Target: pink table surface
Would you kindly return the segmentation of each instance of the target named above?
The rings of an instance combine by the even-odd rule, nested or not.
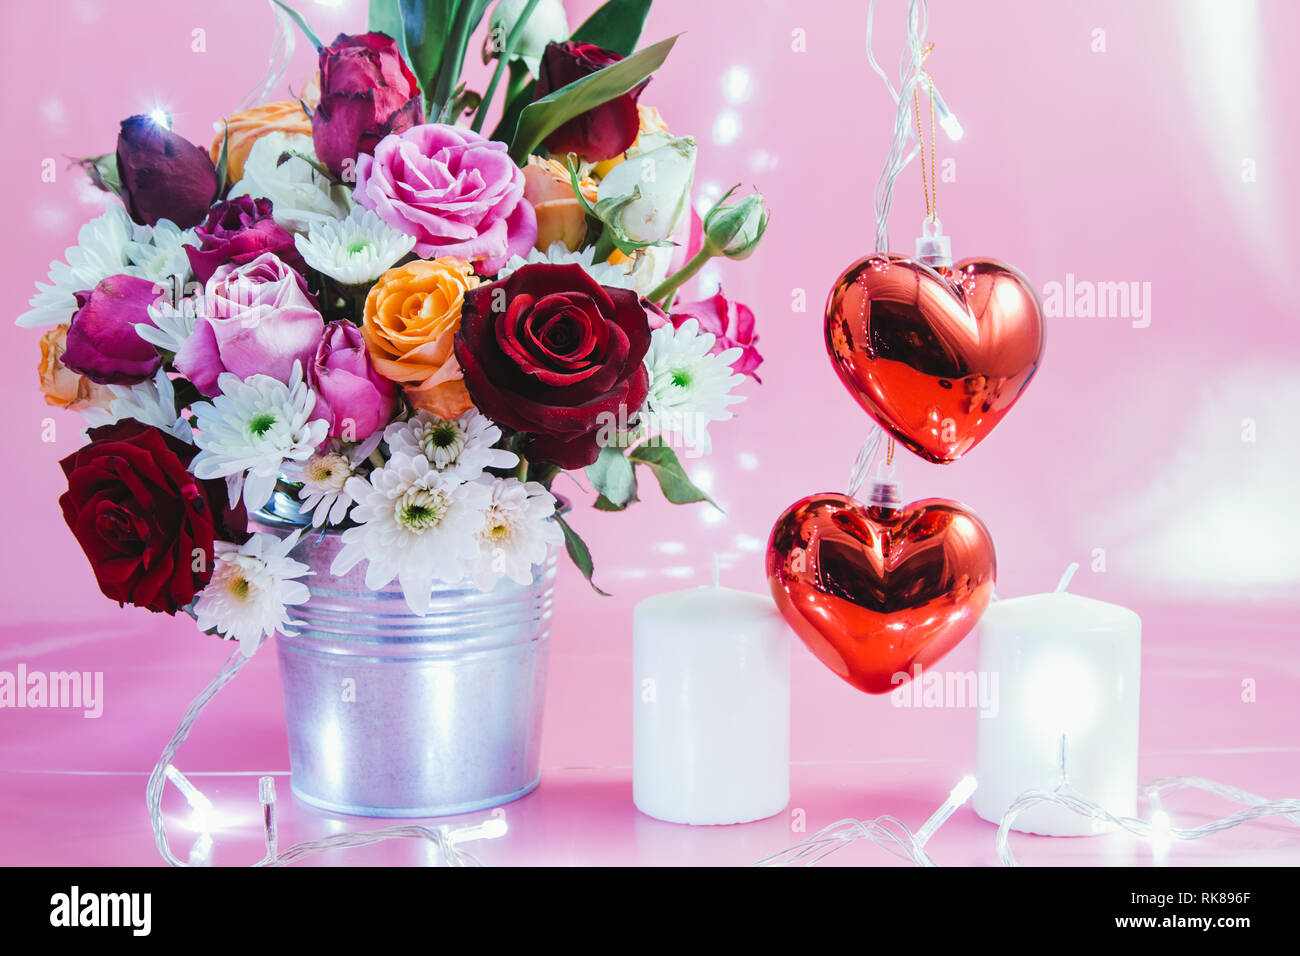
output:
[[[1300,317],[1295,304],[1300,93],[1293,74],[1300,5],[1288,3],[933,1],[928,66],[967,131],[960,144],[940,143],[940,213],[957,255],[992,255],[1016,264],[1040,288],[1069,281],[1150,283],[1147,318],[1049,315],[1046,361],[1018,406],[971,456],[944,468],[900,456],[906,497],[950,496],[970,504],[993,530],[1004,597],[1050,589],[1068,562],[1083,563],[1072,590],[1132,607],[1144,617],[1141,778],[1195,773],[1273,797],[1300,796],[1300,507],[1297,503]],[[738,181],[762,188],[772,209],[771,231],[752,260],[715,265],[705,277],[756,310],[766,363],[734,421],[715,426],[715,455],[688,465],[727,511],[670,507],[652,488],[625,514],[574,513],[613,599],[599,598],[566,566],[559,587],[540,790],[508,808],[509,835],[478,849],[486,863],[750,863],[797,840],[788,815],[742,827],[691,830],[646,819],[631,806],[631,603],[651,593],[702,583],[711,552],[719,553],[727,585],[762,590],[761,548],[774,519],[794,499],[843,484],[868,422],[829,370],[819,309],[836,275],[873,243],[872,191],[889,143],[893,105],[864,58],[865,2],[658,0],[645,31],[648,40],[686,31],[642,100],[701,143],[697,190],[716,194]],[[196,634],[191,623],[120,610],[103,599],[55,504],[63,484],[56,462],[81,444],[77,417],[46,408],[36,387],[37,333],[0,324],[0,390],[7,411],[0,435],[0,669],[104,671],[106,710],[96,721],[66,711],[0,710],[0,863],[157,863],[144,806],[145,777],[186,705],[217,669],[229,649]],[[0,232],[3,314],[16,315],[99,201],[63,158],[111,151],[121,117],[163,105],[182,134],[200,142],[264,72],[272,23],[265,0],[51,0],[0,9],[0,99],[10,134],[1,155],[8,227]],[[796,647],[792,715],[793,809],[805,810],[808,832],[844,817],[891,813],[917,827],[973,765],[974,713],[963,710],[903,710],[853,691]],[[261,857],[255,776],[288,771],[274,655],[264,650],[210,708],[179,759],[231,821],[215,835],[214,861],[239,865]],[[1170,850],[1169,863],[1300,863],[1300,831],[1275,821]],[[1016,840],[1025,863],[1150,863],[1129,836]],[[962,809],[930,844],[939,863],[994,865],[993,828]],[[909,253],[924,211],[917,165],[900,178],[890,230],[896,249]],[[280,780],[284,844],[371,822],[331,818],[295,804]],[[364,3],[298,1],[323,38],[362,28]],[[426,850],[404,843],[332,854],[321,862],[424,863]],[[876,54],[892,71],[901,40],[903,2],[880,2]],[[1232,812],[1211,798],[1183,794],[1170,805],[1176,823]],[[858,845],[831,862],[895,863],[883,850]],[[298,90],[313,58],[300,41],[287,77]],[[185,855],[184,805],[169,794],[175,846]],[[945,663],[974,670],[975,646],[967,641]],[[568,3],[574,25],[596,2]],[[1242,701],[1243,680],[1255,681],[1256,702]]]

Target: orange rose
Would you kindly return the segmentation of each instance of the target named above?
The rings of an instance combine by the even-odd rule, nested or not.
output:
[[[525,181],[524,196],[532,205],[536,213],[538,232],[535,248],[545,252],[553,242],[560,241],[571,251],[576,251],[585,237],[587,225],[585,212],[574,192],[568,167],[554,160],[531,155],[523,172]],[[583,196],[592,204],[596,203],[597,189],[595,182],[588,178],[581,178],[580,185]]]
[[[218,162],[227,127],[229,131],[229,146],[227,160],[227,182],[233,185],[241,179],[245,162],[253,145],[261,136],[274,131],[312,136],[312,122],[298,102],[281,100],[234,113],[220,121],[210,149],[211,158],[214,164]]]
[[[41,387],[47,404],[79,412],[89,407],[106,408],[115,397],[107,387],[93,383],[84,376],[65,367],[60,359],[66,347],[66,340],[69,324],[63,323],[49,330],[40,340],[41,358],[38,368]]]
[[[375,369],[386,378],[402,384],[412,405],[450,420],[473,407],[453,351],[453,338],[459,326],[465,293],[480,283],[467,261],[450,257],[433,260],[415,260],[384,272],[370,290],[365,305],[362,333]]]

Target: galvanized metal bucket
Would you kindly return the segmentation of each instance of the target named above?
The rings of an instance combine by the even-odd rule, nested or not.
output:
[[[308,529],[291,555],[312,567],[310,602],[291,608],[297,636],[276,636],[288,735],[292,790],[302,801],[330,811],[369,816],[404,817],[448,815],[499,805],[524,796],[539,783],[539,756],[556,560],[554,553],[535,571],[532,585],[520,586],[505,578],[488,594],[468,585],[435,585],[428,615],[412,614],[396,581],[377,593],[364,586],[365,562],[342,577],[328,571],[341,545],[339,532]],[[292,500],[279,493],[255,523],[282,535],[303,523]]]

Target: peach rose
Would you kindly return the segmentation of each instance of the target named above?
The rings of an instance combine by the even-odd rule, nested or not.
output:
[[[564,164],[548,158],[530,156],[528,164],[524,169],[524,196],[532,205],[536,213],[538,232],[535,248],[545,252],[554,241],[562,241],[570,251],[576,251],[586,235],[586,214],[573,190],[569,170]],[[583,196],[594,206],[597,196],[595,181],[584,177],[579,181]]]
[[[106,409],[115,397],[107,387],[92,382],[84,376],[65,367],[60,359],[66,347],[66,338],[70,325],[65,323],[51,328],[40,341],[41,357],[38,368],[41,387],[47,404],[78,411],[93,407]]]
[[[465,293],[480,283],[467,261],[448,257],[433,260],[415,260],[384,272],[370,290],[365,305],[362,333],[375,369],[386,378],[402,384],[412,405],[450,420],[473,407],[453,349],[453,338],[459,326]]]
[[[263,135],[274,131],[312,136],[312,122],[297,101],[278,101],[231,114],[217,124],[218,128],[210,148],[210,155],[214,164],[218,162],[227,127],[229,131],[229,145],[227,167],[227,182],[232,185],[242,178],[245,162],[254,143]]]

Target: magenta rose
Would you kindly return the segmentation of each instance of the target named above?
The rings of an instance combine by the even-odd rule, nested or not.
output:
[[[361,441],[388,424],[398,405],[398,387],[376,372],[370,360],[364,338],[358,328],[348,320],[337,320],[327,324],[308,376],[308,383],[318,396],[312,418],[327,421],[330,425],[329,437],[355,442]]]
[[[669,320],[675,329],[691,318],[697,319],[701,331],[713,334],[716,340],[709,354],[716,354],[731,348],[741,348],[741,355],[730,366],[736,373],[750,376],[760,383],[756,370],[763,360],[756,346],[755,319],[752,310],[740,302],[728,300],[720,289],[714,296],[700,301],[675,305]]]
[[[648,390],[648,374],[643,362],[651,339],[646,311],[635,291],[599,286],[580,265],[524,265],[500,282],[483,285],[466,293],[454,347],[467,390],[476,407],[495,422],[525,434],[524,453],[529,459],[554,463],[567,470],[592,464],[599,455],[599,430],[632,419],[645,401]]]
[[[485,138],[469,129],[444,124],[425,124],[384,138],[374,150],[374,155],[360,157],[354,198],[361,206],[371,210],[392,227],[417,239],[413,250],[422,258],[456,257],[481,263],[480,270],[485,276],[497,272],[512,255],[526,255],[537,238],[537,223],[532,205],[523,198],[524,175],[510,158],[505,144]]]
[[[217,197],[219,182],[215,168],[207,150],[190,142],[147,115],[134,115],[121,122],[116,152],[116,161],[121,199],[134,222],[152,226],[160,219],[169,219],[183,230],[202,221],[210,205]]]
[[[206,283],[218,267],[230,263],[238,265],[251,261],[265,252],[272,252],[301,275],[307,273],[306,265],[296,247],[293,235],[276,223],[272,217],[272,202],[268,199],[245,195],[214,205],[203,222],[194,230],[200,245],[184,247],[197,282]]]
[[[304,371],[310,367],[323,336],[324,321],[303,289],[301,277],[274,254],[264,253],[248,263],[221,265],[209,280],[199,303],[199,317],[194,330],[176,354],[174,366],[206,396],[218,394],[217,379],[223,372],[230,372],[242,379],[260,373],[288,382],[295,361],[301,362]]]
[[[99,384],[130,385],[151,378],[160,367],[161,359],[154,347],[139,336],[135,324],[155,324],[147,311],[150,306],[158,303],[164,289],[150,280],[127,275],[115,275],[104,279],[93,290],[74,293],[79,307],[73,316],[66,340],[66,349],[61,358],[63,365]]]
[[[648,79],[629,91],[576,116],[560,126],[546,138],[545,145],[550,152],[562,156],[572,152],[588,162],[598,162],[624,153],[635,141],[639,132],[638,100]],[[590,43],[575,41],[548,44],[541,60],[534,99],[539,99],[622,59],[620,55]]]
[[[333,43],[319,51],[320,101],[312,117],[313,142],[317,156],[337,179],[349,179],[347,164],[363,154],[370,154],[384,137],[422,123],[424,119],[422,100],[417,80],[403,59],[394,40],[382,33],[374,32],[353,36],[340,34]]]

